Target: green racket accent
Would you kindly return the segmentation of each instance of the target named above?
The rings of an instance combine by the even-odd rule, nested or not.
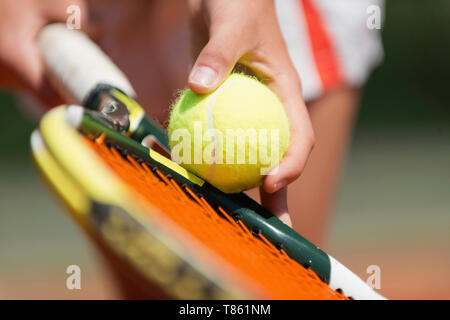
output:
[[[216,208],[220,207],[237,219],[241,219],[246,226],[255,233],[260,233],[276,246],[282,249],[292,258],[304,266],[309,267],[325,282],[329,283],[331,267],[328,255],[282,222],[276,217],[253,200],[243,193],[235,194],[226,194],[217,189],[206,182],[190,173],[188,175],[180,174],[184,169],[170,160],[124,135],[107,127],[95,119],[89,112],[85,111],[78,129],[94,138],[104,133],[106,141],[147,163],[151,167],[157,167],[163,174],[171,176],[180,186],[187,186],[196,193],[205,197],[212,206]],[[170,167],[163,163],[171,162]]]
[[[138,102],[133,99],[120,90],[107,84],[98,84],[95,89],[91,91],[88,97],[83,101],[83,105],[88,108],[97,111],[101,111],[100,109],[107,104],[112,105],[117,109],[122,112],[122,117],[127,117],[129,123],[124,129],[129,132],[131,138],[139,142],[141,142],[146,136],[153,136],[158,143],[168,152],[170,151],[167,134],[165,130],[154,121],[145,116],[145,112]]]

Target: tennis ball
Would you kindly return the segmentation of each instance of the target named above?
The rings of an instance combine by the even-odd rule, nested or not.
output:
[[[289,123],[283,105],[275,93],[256,79],[242,74],[232,73],[214,92],[203,95],[199,95],[189,89],[183,90],[173,105],[169,121],[168,130],[172,159],[188,170],[207,181],[214,186],[226,193],[235,193],[258,186],[262,183],[262,178],[278,165],[288,149],[290,136]]]

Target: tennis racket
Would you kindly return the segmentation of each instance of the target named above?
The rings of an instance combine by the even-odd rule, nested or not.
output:
[[[134,99],[134,91],[124,75],[96,45],[81,32],[67,29],[65,25],[53,24],[44,28],[39,35],[38,42],[53,84],[69,102],[84,105],[61,106],[50,111],[42,119],[31,139],[33,155],[38,168],[58,197],[63,200],[81,226],[152,287],[156,286],[169,297],[209,299],[232,298],[275,299],[384,299],[381,295],[336,260],[305,239],[243,193],[237,194],[225,194],[157,152],[141,144],[146,137],[152,136],[164,150],[169,151],[166,132],[144,115],[144,111]]]

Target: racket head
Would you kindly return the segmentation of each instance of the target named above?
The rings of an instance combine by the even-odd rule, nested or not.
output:
[[[345,297],[332,290],[317,277],[315,273],[302,267],[259,235],[254,235],[240,221],[236,222],[223,212],[217,212],[210,207],[205,199],[198,198],[163,175],[135,159],[129,154],[125,156],[112,146],[106,146],[99,137],[93,138],[79,132],[66,121],[67,108],[62,106],[52,110],[43,117],[38,131],[34,132],[31,139],[32,153],[37,167],[54,191],[57,197],[62,200],[80,226],[89,234],[108,247],[114,256],[140,275],[149,285],[160,289],[167,297],[186,299],[340,299]]]
[[[209,254],[183,231],[160,214],[155,217],[157,210],[127,187],[98,157],[84,140],[82,136],[67,124],[64,119],[65,107],[60,107],[49,112],[42,120],[39,130],[33,133],[31,139],[32,154],[37,168],[57,198],[61,200],[76,221],[89,235],[97,238],[108,247],[119,260],[125,261],[129,268],[136,270],[152,286],[157,286],[167,295],[174,298],[205,299],[232,299],[257,297],[253,294],[249,295],[227,280],[210,271],[215,269],[204,263],[209,260],[217,261],[217,257],[209,258]],[[182,243],[189,243],[190,250],[186,250]]]

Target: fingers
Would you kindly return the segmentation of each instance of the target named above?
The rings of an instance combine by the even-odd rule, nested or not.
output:
[[[38,49],[34,41],[34,34],[28,29],[19,29],[15,35],[20,41],[16,41],[10,38],[11,41],[5,41],[1,51],[4,63],[6,64],[8,68],[14,71],[24,85],[35,90],[39,88],[41,81],[42,83],[44,69]]]
[[[288,212],[287,201],[287,189],[286,187],[274,193],[268,193],[262,188],[260,188],[261,203],[265,208],[271,212],[276,216],[283,222],[290,227],[292,227],[292,223]]]
[[[222,35],[217,34],[212,36],[207,44],[200,53],[190,73],[188,81],[189,87],[194,91],[200,94],[208,93],[216,89],[226,78],[236,63],[240,55],[236,45],[237,41],[230,36],[228,32],[222,32]]]
[[[298,178],[301,174],[314,145],[314,135],[312,126],[306,106],[302,99],[300,82],[296,72],[294,70],[281,73],[278,77],[274,77],[269,85],[277,94],[285,106],[290,123],[290,128],[291,134],[290,141],[290,145],[285,156],[279,165],[270,174],[265,177],[263,185],[265,191],[269,193],[276,192]]]
[[[6,61],[11,72],[11,78],[6,83],[6,85],[11,85],[15,88],[25,89],[34,95],[42,105],[52,106],[60,104],[62,101],[58,95],[45,78],[44,73],[44,65],[38,48],[34,40],[24,36],[22,41],[18,42],[14,55],[6,56]]]
[[[263,188],[268,193],[273,193],[281,189],[298,178],[303,170],[314,144],[314,135],[308,112],[302,97],[300,80],[290,61],[288,56],[273,61],[285,61],[284,65],[278,65],[276,73],[271,71],[276,67],[254,61],[246,64],[265,78],[269,77],[268,85],[279,96],[285,107],[290,123],[291,136],[289,149],[280,164],[264,179]],[[219,42],[212,39],[202,51],[190,75],[189,82],[190,88],[199,93],[207,93],[213,90],[221,83],[231,70],[240,56],[233,48],[225,48],[223,44],[228,41]]]
[[[0,15],[0,64],[14,73],[20,86],[35,90],[41,90],[44,85],[43,81],[44,77],[44,69],[39,50],[36,45],[36,37],[42,27],[49,23],[58,21],[63,22],[68,18],[69,14],[66,9],[71,5],[75,5],[79,6],[81,15],[86,11],[83,0],[75,0],[71,1],[67,0],[43,0],[39,2],[26,2],[24,8],[14,2],[7,2],[2,6],[4,16]]]
[[[279,96],[285,107],[290,123],[290,146],[285,156],[277,168],[264,178],[263,188],[266,193],[275,193],[297,179],[301,175],[314,144],[314,134],[307,110],[302,98],[300,79],[291,61],[285,44],[280,31],[274,10],[266,2],[264,6],[256,6],[245,9],[262,10],[257,13],[264,18],[264,23],[260,24],[261,19],[242,19],[238,11],[229,13],[226,9],[232,6],[222,7],[223,2],[217,2],[217,6],[210,12],[211,24],[209,28],[210,38],[207,44],[200,53],[189,77],[188,83],[191,89],[202,94],[211,92],[218,87],[233,68],[237,61],[249,68],[261,79],[265,81],[274,92]],[[240,3],[245,6],[248,2]],[[256,11],[251,11],[251,16]],[[210,6],[215,2],[211,1]]]

